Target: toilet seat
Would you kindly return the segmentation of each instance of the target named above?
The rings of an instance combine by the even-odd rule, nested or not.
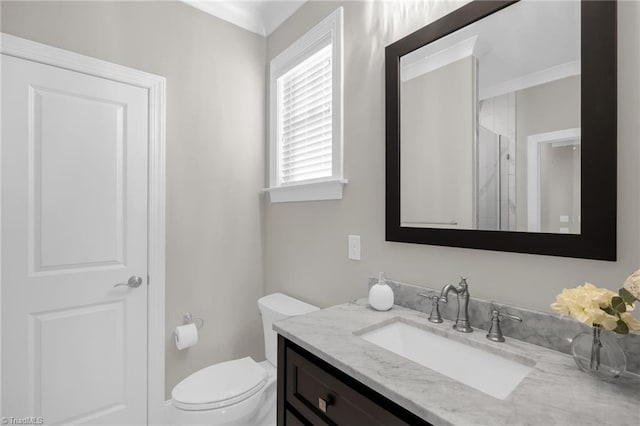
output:
[[[212,410],[227,407],[245,400],[262,390],[267,383],[269,378],[268,372],[250,357],[224,362],[207,367],[197,371],[186,378],[173,388],[172,395],[175,406],[180,409],[190,411]]]

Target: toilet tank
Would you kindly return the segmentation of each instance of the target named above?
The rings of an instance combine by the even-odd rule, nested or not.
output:
[[[275,293],[263,297],[258,300],[259,309],[261,313],[264,331],[265,349],[266,359],[273,365],[277,367],[277,333],[272,330],[273,322],[293,316],[300,315],[319,310],[319,308],[296,299],[281,293]]]

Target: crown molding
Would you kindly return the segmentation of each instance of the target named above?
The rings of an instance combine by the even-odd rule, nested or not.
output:
[[[250,31],[265,37],[269,35],[305,3],[308,0],[288,0],[284,1],[276,0],[259,0],[255,1],[235,0],[180,0],[193,7]]]

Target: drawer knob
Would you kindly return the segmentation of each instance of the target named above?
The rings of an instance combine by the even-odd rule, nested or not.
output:
[[[318,408],[324,413],[328,412],[327,411],[327,407],[333,404],[334,403],[334,399],[332,395],[329,395],[325,398],[318,398]]]

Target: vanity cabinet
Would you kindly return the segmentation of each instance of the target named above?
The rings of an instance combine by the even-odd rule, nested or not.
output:
[[[278,336],[278,392],[277,396],[278,426],[310,425],[431,425],[410,412],[324,361],[283,337]]]

